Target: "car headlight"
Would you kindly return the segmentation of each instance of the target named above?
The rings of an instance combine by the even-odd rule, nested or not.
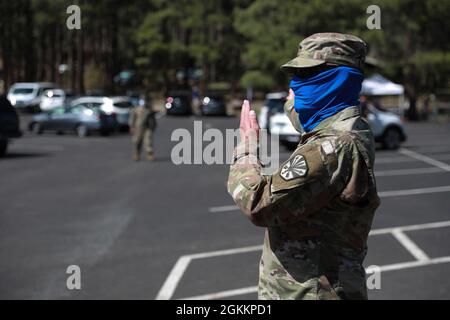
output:
[[[114,110],[113,106],[110,104],[105,104],[102,109],[103,109],[104,112],[108,114],[112,113]]]

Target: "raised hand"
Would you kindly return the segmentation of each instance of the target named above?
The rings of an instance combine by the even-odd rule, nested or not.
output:
[[[241,141],[246,141],[250,139],[254,139],[258,140],[259,132],[260,128],[257,119],[256,113],[253,109],[252,111],[248,100],[244,100],[242,107],[241,114],[240,125],[240,129]]]

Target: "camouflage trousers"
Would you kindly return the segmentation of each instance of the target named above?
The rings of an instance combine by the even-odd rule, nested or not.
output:
[[[141,152],[143,144],[147,153],[153,153],[153,130],[147,129],[143,129],[145,130],[138,130],[133,136],[133,153],[139,155]]]

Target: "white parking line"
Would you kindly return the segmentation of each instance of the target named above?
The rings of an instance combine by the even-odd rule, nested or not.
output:
[[[375,163],[376,165],[381,164],[401,163],[406,162],[411,162],[420,161],[417,159],[404,156],[401,157],[384,157],[376,158]],[[450,154],[441,154],[437,155],[434,155],[433,158],[439,160],[450,160]]]
[[[381,266],[377,269],[381,272],[393,271],[425,266],[433,265],[450,262],[450,256],[445,256],[431,259],[424,261],[415,261],[399,263]],[[222,291],[214,293],[202,295],[183,298],[178,300],[206,300],[221,299],[229,297],[247,294],[255,293],[259,290],[257,286],[252,286],[239,289],[230,290]],[[374,269],[370,268],[366,268],[366,273],[369,274],[374,272]]]
[[[422,261],[422,260],[398,263],[388,265],[380,266],[380,272],[384,272],[391,271],[407,269],[417,267],[433,265],[444,263],[449,263],[450,261],[450,256],[443,256],[445,257],[440,257]],[[372,273],[373,271],[372,269],[368,268],[367,267],[366,272],[367,273]]]
[[[424,162],[430,164],[443,170],[448,171],[450,172],[450,166],[443,162],[434,159],[419,153],[413,151],[408,149],[403,148],[399,150],[399,153]]]
[[[434,187],[424,188],[411,189],[399,190],[395,190],[378,192],[378,196],[381,198],[387,197],[404,196],[424,194],[437,193],[446,192],[450,192],[450,185],[445,186]],[[228,205],[226,206],[211,207],[207,210],[211,213],[214,213],[234,211],[239,210],[238,206],[234,205]]]
[[[210,294],[195,296],[186,298],[178,299],[181,300],[208,300],[221,299],[233,296],[237,296],[241,295],[254,293],[258,291],[258,287],[256,286],[250,286],[252,287],[239,288],[241,289],[228,290]]]
[[[199,253],[190,255],[188,256],[192,259],[197,259],[208,258],[218,256],[220,256],[238,254],[250,252],[255,251],[262,250],[262,245],[254,245],[256,246],[251,246],[238,248],[221,250],[208,252],[204,253]]]
[[[402,232],[438,228],[450,227],[450,220],[438,222],[401,226],[377,229],[372,230],[369,234],[369,236],[392,233],[400,242],[417,260],[412,262],[398,263],[390,265],[381,266],[381,271],[389,271],[428,265],[433,264],[450,262],[450,256],[431,259],[407,236]],[[262,250],[262,245],[251,246],[221,250],[192,254],[181,256],[175,264],[157,295],[156,300],[171,299],[179,282],[193,259],[202,259],[220,256],[245,253]],[[245,294],[254,292],[254,287],[249,287],[233,290],[229,290],[210,294],[187,298],[185,299],[193,299],[197,298],[206,299],[209,297],[214,297],[210,299],[224,298],[230,296]],[[370,269],[365,271],[370,274]]]
[[[417,174],[423,174],[438,173],[443,171],[443,169],[435,167],[431,167],[429,168],[421,168],[401,169],[393,170],[375,171],[375,175],[376,177],[389,176],[408,175]]]
[[[392,227],[376,229],[370,231],[369,235],[373,236],[374,235],[378,235],[391,233],[395,230],[399,230],[403,232],[404,232],[429,229],[450,227],[450,220],[446,221],[436,222],[421,224],[410,225],[404,226]]]
[[[167,278],[159,292],[155,300],[167,300],[171,298],[178,284],[186,270],[191,260],[196,259],[208,258],[212,257],[243,253],[255,251],[262,250],[262,245],[256,245],[258,246],[253,246],[231,249],[221,250],[209,252],[187,255],[180,257]]]
[[[416,259],[416,261],[404,262],[381,266],[379,270],[383,272],[450,262],[450,256],[436,258],[430,259],[427,254],[412,241],[404,232],[409,231],[445,227],[450,227],[450,221],[446,221],[379,229],[372,230],[369,235],[392,234]],[[262,245],[207,252],[182,256],[178,261],[170,273],[166,281],[158,294],[157,299],[170,299],[189,264],[192,259],[200,259],[248,252],[262,250]],[[376,163],[406,162],[419,160],[434,166],[434,168],[420,168],[377,171],[377,176],[407,175],[412,174],[435,173],[445,171],[450,172],[450,166],[445,163],[410,150],[403,148],[399,152],[404,155],[411,158],[408,160],[407,158],[399,160],[393,157],[381,159]],[[380,197],[385,197],[402,196],[443,192],[450,192],[450,185],[435,187],[378,192]],[[184,298],[196,300],[218,299],[257,292],[257,286],[243,288]],[[236,205],[226,205],[228,206],[213,207],[209,208],[209,212],[222,212],[239,210]],[[450,158],[450,155],[439,155],[442,160]],[[372,269],[367,268],[365,272],[372,273]]]
[[[433,168],[422,168],[404,169],[392,170],[376,171],[375,174],[377,177],[386,176],[409,175],[414,174],[419,174],[436,173],[444,171],[450,172],[450,166],[445,163],[429,157],[410,150],[403,148],[398,152],[412,159],[421,161],[433,165]],[[396,190],[380,192],[377,194],[381,197],[406,196],[411,195],[446,192],[450,192],[450,186],[439,186],[441,187],[420,188],[416,189]],[[211,207],[207,210],[212,213],[235,211],[240,209],[235,205],[228,205],[226,206]]]
[[[192,258],[187,256],[181,256],[178,260],[173,268],[159,292],[155,300],[169,300],[172,296],[177,286],[189,264]]]
[[[239,210],[238,206],[236,205],[226,205],[228,206],[224,206],[212,207],[207,210],[212,213],[221,212],[234,211]]]
[[[450,152],[450,145],[446,145],[441,144],[437,145],[420,145],[414,146],[420,154],[422,152],[425,153],[432,153],[447,152],[445,151]]]
[[[427,188],[410,189],[400,190],[394,190],[390,191],[378,192],[379,197],[383,198],[384,197],[404,196],[413,195],[424,194],[435,193],[446,192],[450,192],[450,185],[448,186],[433,187]]]
[[[413,256],[419,261],[426,261],[430,260],[430,259],[426,253],[420,248],[404,233],[399,229],[395,229],[392,231],[392,235],[401,243],[404,248],[408,250],[411,254]]]

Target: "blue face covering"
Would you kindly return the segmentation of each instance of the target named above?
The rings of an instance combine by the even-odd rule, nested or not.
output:
[[[290,84],[290,86],[295,94],[294,108],[299,115],[299,119],[304,130],[308,132],[314,129],[323,120],[334,115],[347,107],[354,106],[359,104],[359,93],[361,89],[363,78],[363,73],[358,69],[345,66],[340,66],[322,72],[311,77],[305,78],[300,78],[295,75]]]

